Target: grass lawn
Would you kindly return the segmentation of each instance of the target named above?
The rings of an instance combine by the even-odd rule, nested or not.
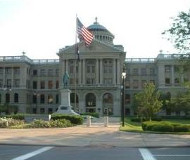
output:
[[[141,123],[139,122],[132,122],[131,119],[132,118],[134,117],[126,117],[125,120],[125,125],[123,128],[121,125],[120,129],[121,131],[134,132],[139,132],[141,133],[146,132],[142,130]],[[173,123],[189,124],[190,124],[190,120],[180,119],[163,119],[163,121],[167,121]],[[185,134],[190,134],[190,132],[186,132]],[[178,132],[181,134],[184,134],[182,133]],[[175,133],[176,135],[176,132]]]

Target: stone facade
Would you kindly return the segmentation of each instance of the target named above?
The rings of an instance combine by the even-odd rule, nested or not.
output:
[[[20,56],[4,56],[0,57],[0,105],[7,103],[19,106],[19,112],[30,113],[54,113],[61,103],[60,89],[63,89],[63,76],[67,71],[69,75],[69,81],[66,87],[71,90],[71,105],[75,111],[80,113],[89,112],[97,112],[101,115],[106,114],[117,116],[121,115],[121,101],[122,103],[121,94],[122,83],[121,72],[122,74],[124,63],[127,69],[126,72],[127,76],[125,80],[125,113],[132,116],[134,113],[132,107],[133,98],[134,94],[142,90],[144,83],[152,82],[156,85],[158,89],[164,92],[168,92],[173,96],[179,91],[184,90],[184,88],[181,84],[185,81],[190,81],[190,73],[183,74],[179,72],[180,66],[177,55],[160,54],[155,58],[150,59],[142,58],[125,58],[126,54],[122,45],[114,45],[113,41],[114,37],[107,29],[98,23],[96,22],[87,28],[93,33],[95,38],[90,46],[85,46],[82,40],[76,44],[60,49],[58,53],[59,59],[48,60],[44,59],[38,60],[33,60],[24,55]],[[76,54],[76,48],[79,48],[80,60]]]

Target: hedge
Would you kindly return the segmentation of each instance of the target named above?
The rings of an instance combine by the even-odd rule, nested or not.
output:
[[[161,122],[149,121],[145,121],[147,122],[143,122],[142,125],[142,129],[145,131],[151,131],[166,132],[186,132],[190,131],[190,125],[177,123],[166,122],[166,121]]]
[[[59,114],[52,114],[51,117],[52,120],[64,119],[69,120],[72,124],[79,125],[83,124],[83,118],[81,116],[77,115],[73,115]]]

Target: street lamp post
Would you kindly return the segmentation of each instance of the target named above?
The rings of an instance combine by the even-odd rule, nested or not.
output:
[[[122,93],[122,104],[121,113],[122,127],[124,127],[125,123],[124,119],[125,117],[125,82],[126,74],[125,69],[123,69],[122,76],[122,82],[123,80],[122,84],[123,86],[122,90],[123,88]]]

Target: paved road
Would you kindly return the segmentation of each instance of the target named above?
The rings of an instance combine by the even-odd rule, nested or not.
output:
[[[18,145],[20,146],[14,145],[0,145],[0,160],[90,160],[126,160],[189,160],[190,158],[190,154],[189,150],[190,148],[186,147],[176,148],[136,148],[118,147],[104,146],[78,147],[65,147],[43,146],[30,146]]]

